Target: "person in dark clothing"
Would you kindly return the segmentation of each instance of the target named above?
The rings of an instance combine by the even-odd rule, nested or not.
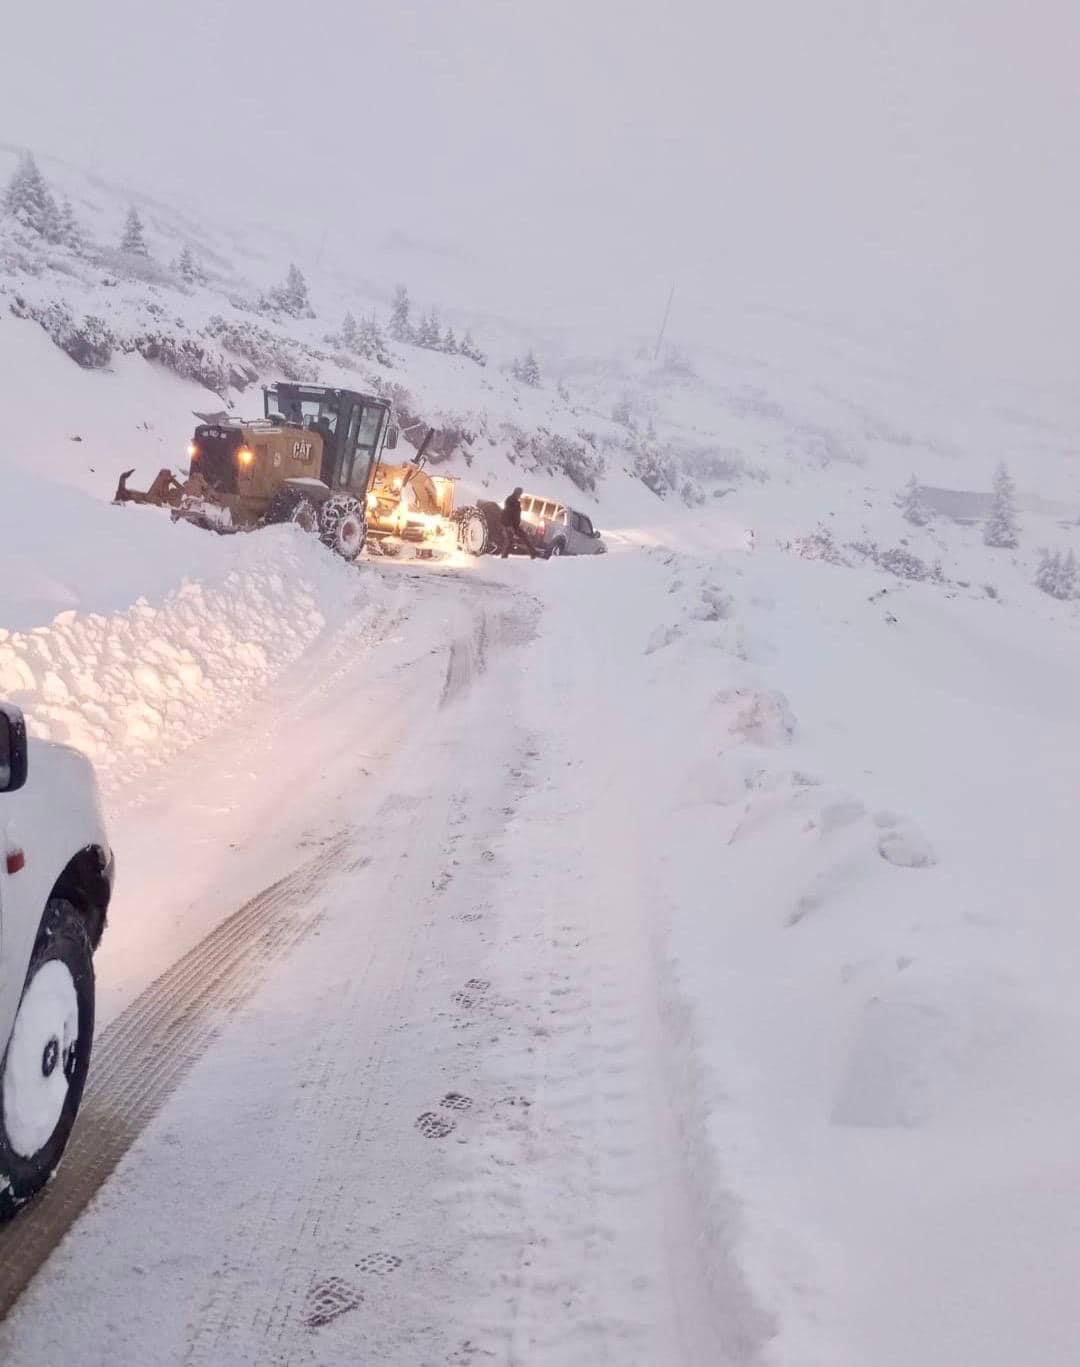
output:
[[[530,558],[537,558],[537,552],[521,527],[521,505],[520,501],[523,490],[519,485],[504,502],[502,519],[503,525],[503,541],[502,558],[507,558],[516,544],[521,546],[529,554]]]

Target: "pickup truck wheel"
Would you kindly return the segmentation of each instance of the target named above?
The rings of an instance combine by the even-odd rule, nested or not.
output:
[[[80,1103],[90,1061],[94,1025],[95,987],[92,951],[84,920],[69,902],[58,899],[49,901],[30,962],[13,1030],[0,1066],[0,1220],[8,1219],[49,1181],[65,1149]]]
[[[566,548],[565,542],[560,539],[554,542],[548,554],[548,559],[563,556]]]

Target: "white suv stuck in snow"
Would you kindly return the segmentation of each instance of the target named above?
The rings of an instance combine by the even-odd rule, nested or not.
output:
[[[93,952],[101,938],[112,887],[113,863],[103,826],[94,774],[88,760],[67,746],[28,740],[20,711],[0,703],[0,1220],[9,1218],[48,1181],[62,1156],[78,1110],[90,1061],[95,1007]]]

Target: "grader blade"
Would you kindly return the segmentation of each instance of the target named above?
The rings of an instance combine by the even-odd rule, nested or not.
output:
[[[177,480],[170,470],[166,468],[161,469],[148,489],[144,491],[127,488],[127,481],[134,472],[134,468],[126,471],[120,475],[116,492],[114,496],[114,503],[133,503],[177,507],[187,490],[187,485]]]

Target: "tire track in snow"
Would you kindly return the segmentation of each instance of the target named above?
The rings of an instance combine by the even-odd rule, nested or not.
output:
[[[80,1116],[64,1162],[44,1195],[0,1234],[0,1318],[6,1315],[32,1278],[136,1140],[233,1015],[257,990],[272,965],[309,932],[321,914],[317,894],[336,867],[351,867],[344,858],[350,835],[342,834],[326,845],[317,856],[249,901],[147,988],[96,1041],[89,1080]]]

